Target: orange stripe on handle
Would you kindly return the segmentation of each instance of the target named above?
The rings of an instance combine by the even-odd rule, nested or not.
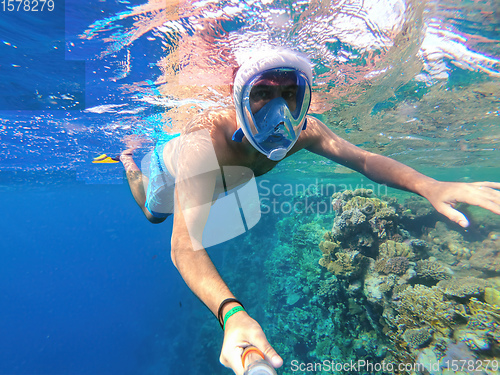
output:
[[[263,353],[257,347],[253,346],[248,346],[250,347],[245,348],[241,358],[242,358],[242,366],[245,367],[245,360],[248,354],[252,352],[256,352],[258,354],[263,358],[261,359],[265,359],[265,357]]]

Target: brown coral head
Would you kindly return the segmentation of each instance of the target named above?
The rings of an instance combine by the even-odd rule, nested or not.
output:
[[[389,274],[403,275],[408,269],[410,265],[408,258],[402,256],[396,257],[388,259],[378,259],[375,265],[375,270],[380,273]]]
[[[403,339],[407,342],[410,347],[415,348],[420,348],[425,347],[429,343],[432,338],[432,334],[430,330],[426,327],[418,329],[407,329],[403,335]]]

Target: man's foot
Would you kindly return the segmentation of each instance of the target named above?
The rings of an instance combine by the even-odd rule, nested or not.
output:
[[[125,150],[120,156],[119,158],[122,163],[124,166],[126,172],[140,172],[140,170],[133,159],[133,155],[132,154],[129,150]]]

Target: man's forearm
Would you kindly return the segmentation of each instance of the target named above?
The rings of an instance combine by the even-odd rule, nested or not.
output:
[[[385,184],[392,187],[413,192],[425,197],[427,196],[428,190],[437,181],[420,173],[413,169],[395,160],[379,155],[370,153],[366,158],[363,170],[361,171],[365,176],[378,183]]]
[[[173,260],[179,272],[188,286],[195,294],[210,310],[216,317],[217,315],[219,306],[222,301],[227,298],[235,298],[218,272],[210,258],[205,250],[193,250],[185,243],[173,246],[183,246],[183,248],[172,248],[172,254]],[[224,306],[223,314],[236,305],[235,303],[229,303]]]

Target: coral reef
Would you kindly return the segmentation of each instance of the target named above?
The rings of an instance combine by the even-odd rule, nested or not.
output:
[[[373,191],[366,189],[357,189],[353,191],[347,190],[340,193],[335,193],[332,197],[332,204],[336,212],[331,234],[334,239],[342,244],[342,247],[360,251],[368,256],[373,246],[378,240],[389,239],[398,234],[397,221],[398,216],[394,208],[390,206],[385,202],[373,196]]]
[[[409,269],[410,263],[407,257],[400,256],[396,257],[387,259],[383,258],[378,260],[375,264],[375,270],[380,273],[402,275]]]
[[[326,267],[330,273],[331,272],[337,276],[351,278],[359,276],[364,269],[364,265],[366,264],[366,257],[362,255],[356,251],[347,251],[345,252],[340,252],[334,253],[337,259],[326,264]],[[320,264],[325,266],[324,263],[320,263]]]
[[[432,328],[446,336],[450,331],[450,327],[453,323],[455,315],[454,303],[445,299],[444,295],[437,287],[430,288],[419,284],[407,288],[398,294],[400,300],[394,305],[397,312],[394,323],[403,324],[407,327],[415,327],[415,328],[427,326]]]
[[[473,254],[473,250],[468,243],[464,240],[463,235],[453,230],[449,230],[446,224],[442,222],[437,222],[434,229],[431,230],[425,238],[428,243],[432,244],[433,254],[434,255],[441,258],[441,260],[451,264],[457,261],[470,259]]]
[[[430,260],[419,260],[416,264],[416,270],[417,276],[423,279],[437,282],[441,280],[446,280],[451,278],[452,273],[450,269],[444,266],[436,261]]]
[[[498,359],[500,351],[500,306],[496,306],[500,300],[500,279],[484,279],[495,274],[498,237],[495,233],[470,241],[471,236],[438,221],[439,216],[422,199],[413,199],[400,206],[394,198],[376,198],[371,190],[357,189],[334,194],[332,200],[335,215],[289,215],[281,219],[278,225],[279,243],[270,253],[264,250],[268,244],[253,243],[253,253],[266,254],[265,267],[267,274],[272,275],[265,315],[270,322],[265,333],[276,342],[275,347],[282,356],[308,362],[320,362],[325,359],[340,362],[363,359],[376,362],[424,363],[435,375],[449,373],[442,364],[443,372],[431,369],[430,364],[447,358]],[[483,254],[489,261],[482,260],[478,254]]]
[[[477,247],[474,254],[470,259],[470,263],[472,267],[487,273],[495,273],[500,274],[500,233],[491,232],[488,237]]]
[[[409,346],[416,349],[424,347],[429,344],[432,337],[432,334],[430,330],[426,328],[422,328],[418,329],[408,329],[403,333],[403,338]]]
[[[386,199],[387,206],[378,203],[374,196],[356,198],[355,192],[349,192],[344,195],[336,195],[335,203],[342,216],[342,209],[358,210],[357,222],[349,222],[351,232],[343,234],[335,224],[342,224],[342,217],[335,222],[329,239],[335,242],[335,255],[356,244],[352,237],[357,236],[358,243],[361,236],[371,238],[370,246],[358,248],[368,257],[365,272],[359,271],[360,276],[364,274],[362,291],[367,303],[381,310],[381,321],[384,326],[383,331],[399,349],[398,353],[403,357],[407,355],[421,360],[438,359],[446,355],[451,337],[466,348],[489,358],[499,349],[498,345],[500,313],[492,302],[500,301],[500,281],[495,284],[478,277],[460,277],[465,271],[470,270],[469,258],[473,267],[489,274],[499,271],[499,263],[497,256],[500,243],[498,234],[492,233],[481,243],[472,243],[465,240],[462,234],[435,219],[428,206],[420,211],[416,200],[405,206],[398,206],[392,199]],[[387,208],[392,209],[388,229],[366,225],[369,217],[362,218],[361,214],[366,215],[368,201],[372,204],[372,213]],[[418,230],[422,238],[415,238],[402,227],[402,223],[424,225],[423,218],[433,217],[427,225],[434,225],[428,230]],[[390,236],[379,236],[382,232]]]
[[[491,305],[485,302],[481,302],[476,297],[471,297],[468,303],[468,307],[471,314],[467,327],[475,332],[481,333],[494,340],[497,344],[500,343],[500,306],[495,305]],[[473,350],[475,349],[469,345]]]
[[[391,240],[389,240],[380,244],[379,250],[379,254],[381,258],[406,257],[410,259],[414,258],[415,254],[413,253],[412,248],[409,243],[402,243]]]
[[[450,296],[462,298],[474,296],[477,296],[484,293],[485,289],[488,284],[485,280],[472,277],[467,277],[465,278],[459,278],[445,279],[438,282],[437,286],[445,295]]]

